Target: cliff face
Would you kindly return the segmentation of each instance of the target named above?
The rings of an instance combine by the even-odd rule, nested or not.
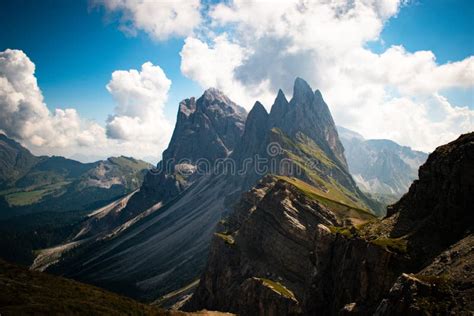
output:
[[[192,298],[184,307],[188,310],[207,308],[247,315],[310,314],[362,314],[395,315],[405,311],[414,314],[459,312],[473,310],[474,290],[471,273],[473,251],[472,244],[472,210],[474,191],[474,133],[461,136],[458,140],[437,149],[420,169],[420,180],[414,182],[409,191],[401,200],[390,208],[387,217],[381,220],[372,219],[360,210],[344,208],[330,200],[321,198],[319,189],[291,178],[281,177],[267,177],[243,197],[231,216],[214,236],[206,269]]]
[[[397,280],[376,310],[375,315],[385,315],[420,314],[424,312],[428,314],[446,314],[461,315],[474,310],[474,290],[473,286],[474,282],[474,275],[472,272],[474,268],[474,236],[472,233],[461,240],[438,256],[426,267],[419,272],[414,274],[402,274]]]
[[[428,158],[427,162],[419,168],[419,179],[414,182],[406,195],[401,198],[399,202],[388,208],[388,217],[396,219],[390,234],[393,238],[410,234],[408,239],[420,260],[423,260],[437,254],[448,246],[461,239],[467,231],[472,231],[474,223],[474,214],[471,210],[474,203],[474,133],[463,135],[453,142],[437,148]]]

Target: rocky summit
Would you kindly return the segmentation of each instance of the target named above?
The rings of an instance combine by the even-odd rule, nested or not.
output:
[[[214,235],[208,261],[198,287],[183,309],[196,310],[204,308],[234,312],[241,315],[333,315],[346,314],[369,315],[422,315],[469,314],[474,308],[473,249],[473,215],[471,210],[474,202],[474,132],[436,149],[420,169],[419,178],[411,186],[409,191],[400,201],[389,208],[387,216],[379,221],[362,210],[347,207],[325,199],[317,188],[294,178],[273,176],[266,177],[244,195],[229,217]]]

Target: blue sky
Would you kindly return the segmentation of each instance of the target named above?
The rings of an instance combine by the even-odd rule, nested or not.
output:
[[[110,0],[96,0],[103,4],[94,6],[87,0],[0,1],[0,53],[9,48],[22,50],[36,66],[35,76],[48,108],[53,112],[57,108],[74,108],[82,119],[91,120],[103,127],[103,131],[93,137],[110,137],[108,117],[126,116],[133,119],[134,109],[120,112],[113,110],[119,103],[106,88],[115,70],[139,69],[146,61],[160,67],[172,83],[164,109],[165,121],[159,121],[163,128],[154,127],[151,118],[148,123],[153,130],[137,136],[131,130],[127,137],[115,142],[113,152],[94,152],[95,156],[123,153],[139,155],[154,144],[161,143],[151,155],[159,157],[171,134],[179,101],[190,96],[200,96],[205,87],[216,86],[246,108],[258,99],[268,106],[280,86],[289,95],[291,83],[296,76],[302,76],[315,87],[322,90],[337,123],[353,129],[370,138],[389,138],[414,148],[429,151],[438,145],[472,128],[474,104],[473,60],[474,50],[474,0],[411,0],[390,10],[395,0],[378,0],[369,5],[377,19],[365,21],[364,11],[359,8],[346,20],[335,16],[328,20],[317,14],[328,8],[323,4],[308,2],[314,11],[296,12],[296,23],[288,23],[282,13],[295,9],[294,4],[260,5],[247,0],[234,7],[231,0],[223,2],[224,12],[215,6],[220,1],[192,0],[181,2],[152,2],[153,18],[131,15],[139,6],[138,1],[126,0],[123,7],[111,9]],[[35,152],[45,154],[82,155],[90,149],[75,140],[75,145],[53,144],[45,134],[39,143],[32,133],[17,136]],[[177,16],[187,16],[193,9],[198,17],[191,29],[186,31],[187,19],[172,21],[171,30],[151,31],[150,27],[160,27],[160,13],[178,11]],[[289,28],[288,34],[275,32],[272,23]],[[142,148],[129,140],[145,138],[149,145]],[[123,31],[124,19],[136,31],[133,35]],[[380,21],[384,24],[380,34],[371,30]],[[435,65],[430,56],[419,51],[431,51],[437,60]],[[137,127],[147,119],[142,112]],[[321,28],[322,32],[312,32],[311,27]],[[345,36],[345,32],[351,32],[355,40]],[[288,47],[297,47],[296,53],[288,51]],[[91,128],[74,132],[77,136]],[[151,140],[150,135],[158,135],[160,139]],[[126,86],[114,92],[119,95]],[[179,70],[183,62],[187,70]],[[161,105],[151,104],[150,109],[157,105],[161,112]],[[128,148],[119,146],[128,141]],[[259,19],[247,18],[258,14]],[[355,2],[347,0],[347,7]],[[405,49],[393,48],[400,45]]]
[[[394,45],[403,45],[408,51],[429,50],[435,52],[437,63],[444,63],[463,59],[474,54],[474,1],[466,0],[416,0],[403,7],[398,15],[389,20],[381,35],[382,42],[375,42],[368,46],[376,52],[381,52],[384,48]],[[472,89],[451,89],[444,92],[455,104],[468,106],[474,110],[474,93]]]
[[[152,40],[145,32],[139,32],[136,37],[126,35],[119,30],[115,21],[107,21],[101,9],[91,7],[87,0],[47,1],[21,1],[2,1],[2,8],[0,12],[0,51],[9,48],[22,49],[36,65],[36,77],[45,97],[45,101],[50,108],[74,107],[85,117],[102,123],[112,111],[114,104],[112,98],[105,88],[113,71],[121,69],[138,69],[145,61],[150,61],[161,66],[167,75],[173,82],[166,110],[167,117],[174,119],[178,102],[186,97],[199,95],[203,90],[195,83],[181,74],[179,52],[183,45],[183,38],[159,42]],[[373,51],[378,52],[391,45],[403,45],[408,51],[431,50],[436,54],[438,63],[459,60],[474,54],[474,1],[418,0],[402,8],[398,15],[390,20],[382,33],[383,42],[374,42],[368,45]],[[460,103],[474,107],[472,91],[464,89],[457,89],[448,94]]]

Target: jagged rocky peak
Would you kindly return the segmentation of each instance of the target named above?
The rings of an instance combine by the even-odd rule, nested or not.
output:
[[[275,100],[275,104],[288,104],[288,101],[284,93],[281,89],[279,89],[277,95],[276,99]]]
[[[338,138],[337,131],[328,108],[319,91],[313,93],[311,88],[302,78],[297,78],[294,85],[295,89],[293,99],[289,103],[282,90],[279,90],[269,115],[261,104],[257,102],[249,114],[242,140],[232,155],[243,165],[246,159],[257,155],[271,159],[276,159],[282,163],[275,163],[269,167],[270,173],[281,175],[292,175],[318,186],[324,186],[326,190],[340,191],[342,186],[341,194],[352,200],[361,202],[360,206],[374,209],[377,214],[381,211],[358,190],[347,169],[342,146]],[[253,185],[263,175],[257,172],[248,172],[244,187],[246,189]],[[276,158],[266,150],[276,143],[282,150]],[[285,162],[291,161],[291,167],[285,166]],[[291,171],[299,170],[298,174]],[[254,163],[255,171],[258,167]],[[339,186],[334,185],[335,180]],[[320,179],[324,179],[325,185]]]
[[[201,110],[205,112],[211,110],[220,112],[224,115],[234,115],[242,118],[245,120],[247,114],[244,108],[241,107],[228,98],[223,92],[215,88],[208,88],[204,93],[197,101],[197,107]]]
[[[268,122],[269,114],[261,103],[257,101],[249,113],[246,121],[245,128],[244,136],[242,140],[241,144],[245,145],[245,142],[249,140],[245,136],[257,136],[257,134],[262,137],[257,141],[261,141],[264,139]]]
[[[251,157],[256,154],[260,153],[261,149],[264,145],[268,130],[268,123],[269,115],[264,107],[261,103],[257,101],[249,113],[245,125],[245,129],[241,140],[239,144],[236,149],[236,153],[233,158],[239,159],[243,159]]]
[[[285,95],[281,89],[279,89],[278,93],[270,112],[270,118],[271,124],[275,126],[281,124],[281,121],[284,117],[288,110],[289,103]]]
[[[248,121],[255,121],[253,120],[260,121],[261,119],[265,119],[268,118],[268,114],[269,115],[263,105],[258,101],[257,101],[249,113],[247,120]]]
[[[211,88],[206,90],[199,99],[191,98],[183,100],[180,104],[175,128],[172,138],[168,147],[163,154],[163,161],[172,161],[186,160],[192,163],[201,157],[212,161],[218,158],[226,157],[235,147],[239,141],[243,131],[247,114],[245,110],[232,101],[220,91],[214,88]]]
[[[295,79],[292,99],[288,102],[285,96],[280,89],[270,112],[270,121],[272,126],[280,129],[289,136],[293,137],[298,133],[302,133],[314,140],[325,153],[345,169],[347,169],[347,165],[344,153],[344,149],[339,139],[337,131],[330,111],[319,90],[313,91],[309,84],[304,80],[300,78]]]
[[[231,153],[239,143],[242,136],[247,115],[246,111],[232,101],[220,91],[214,88],[209,88],[197,101],[193,96],[180,102],[175,128],[168,147],[163,153],[163,159],[158,166],[159,174],[153,173],[147,173],[140,193],[147,196],[132,199],[132,205],[137,199],[147,200],[151,203],[164,202],[172,199],[194,182],[192,175],[195,169],[194,163],[200,158],[212,162],[219,158],[225,158]],[[184,173],[188,176],[183,177],[183,172],[177,172],[184,168],[190,172]]]
[[[298,104],[296,103],[303,102],[311,102],[314,96],[311,88],[307,82],[301,78],[297,77],[295,80],[294,84],[293,93],[293,97],[292,102]]]

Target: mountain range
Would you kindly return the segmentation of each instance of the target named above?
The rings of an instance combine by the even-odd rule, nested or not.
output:
[[[467,134],[427,155],[385,140],[366,140],[356,133],[336,126],[321,91],[312,89],[302,78],[296,78],[290,100],[279,90],[269,113],[258,100],[249,113],[218,90],[210,87],[201,97],[185,99],[179,105],[175,128],[169,144],[156,168],[131,158],[122,157],[86,164],[60,157],[37,157],[5,136],[1,141],[3,216],[0,227],[9,237],[0,244],[0,255],[31,265],[31,269],[59,275],[97,286],[141,301],[190,311],[213,310],[247,315],[378,314],[463,312],[472,308],[472,214],[468,211],[472,202],[474,133]],[[49,228],[42,243],[32,243],[38,217]],[[11,244],[21,245],[22,253],[9,253]],[[22,234],[18,232],[26,218],[31,223]],[[415,169],[427,159],[416,175]]]
[[[55,211],[93,209],[105,202],[115,200],[120,196],[139,188],[146,172],[152,166],[146,162],[126,157],[112,157],[105,160],[92,163],[84,163],[58,156],[49,157],[45,156],[35,156],[17,142],[0,133],[0,196],[3,200],[0,218],[35,212],[39,209]]]
[[[391,140],[383,139],[373,139],[367,140],[357,133],[340,126],[337,126],[341,141],[344,146],[350,172],[357,184],[364,192],[368,192],[376,197],[388,199],[388,202],[394,202],[407,192],[410,185],[417,177],[418,168],[426,161],[428,155],[422,152],[413,150],[408,147],[399,145]]]
[[[153,300],[167,293],[185,286],[197,279],[205,265],[210,242],[216,226],[230,211],[242,194],[267,173],[291,177],[307,182],[316,188],[317,195],[332,205],[345,210],[356,218],[372,218],[383,212],[381,204],[369,198],[360,191],[348,171],[343,148],[330,112],[319,91],[313,91],[305,81],[297,78],[294,85],[293,97],[289,102],[280,90],[269,114],[258,101],[248,114],[217,89],[207,89],[199,99],[191,98],[180,102],[175,130],[158,168],[147,174],[140,190],[90,215],[90,219],[80,230],[88,233],[80,233],[59,246],[41,251],[32,266],[36,269],[48,271],[100,286],[130,296],[144,300]]]

